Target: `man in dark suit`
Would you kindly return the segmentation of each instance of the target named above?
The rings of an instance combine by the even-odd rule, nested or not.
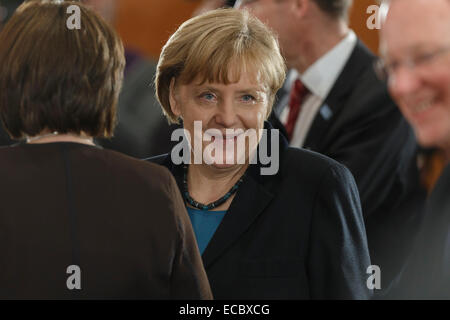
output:
[[[450,6],[450,0],[392,0],[387,18],[381,34],[381,51],[383,59],[379,70],[384,75],[391,93],[405,117],[412,125],[419,142],[422,146],[440,148],[450,160]],[[450,299],[450,166],[447,165],[428,200],[427,209],[422,229],[414,256],[403,280],[404,288],[401,298],[439,298]]]
[[[236,6],[247,8],[278,33],[282,51],[291,72],[280,95],[271,121],[287,135],[291,146],[309,149],[326,155],[346,165],[355,177],[361,198],[372,262],[380,267],[382,276],[382,289],[389,289],[403,269],[411,251],[411,241],[415,238],[420,221],[425,194],[420,187],[416,158],[416,144],[413,132],[389,96],[385,86],[377,77],[373,68],[375,57],[348,27],[348,13],[351,0],[287,0],[283,1],[261,0],[257,1],[241,0]]]

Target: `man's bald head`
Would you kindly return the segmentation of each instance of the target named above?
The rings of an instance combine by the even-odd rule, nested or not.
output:
[[[413,126],[417,137],[420,143],[425,146],[434,146],[450,150],[450,0],[391,0],[387,17],[381,31],[381,53],[384,60],[389,78],[388,86],[391,93],[404,115]]]

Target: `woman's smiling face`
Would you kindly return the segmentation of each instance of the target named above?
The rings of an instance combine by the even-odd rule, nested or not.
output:
[[[221,148],[223,155],[212,153],[214,159],[201,159],[219,168],[231,167],[240,164],[242,160],[248,163],[249,155],[254,151],[259,140],[259,129],[263,129],[264,121],[267,117],[269,108],[269,98],[268,91],[265,86],[257,81],[256,78],[243,71],[238,81],[229,84],[194,81],[188,84],[176,84],[172,81],[170,93],[170,103],[172,112],[183,120],[184,127],[195,140],[194,144],[202,144],[201,152],[206,155],[205,148],[212,143],[217,150]],[[238,140],[244,139],[243,133],[249,133],[253,131],[258,134],[257,141],[252,143],[251,139],[243,144],[239,144]],[[194,124],[197,121],[201,123],[201,137],[194,135]],[[211,129],[215,129],[216,134],[211,135]],[[203,141],[205,138],[210,141]]]

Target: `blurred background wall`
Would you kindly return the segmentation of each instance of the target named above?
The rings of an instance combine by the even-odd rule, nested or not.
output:
[[[162,46],[181,23],[190,17],[194,11],[200,4],[202,0],[118,0],[118,15],[115,20],[116,27],[123,39],[127,47],[132,48],[144,55],[150,58],[157,59]],[[352,27],[363,41],[375,52],[377,52],[378,46],[378,30],[369,30],[366,26],[366,21],[370,15],[366,13],[367,9],[370,5],[377,4],[377,0],[354,0],[350,21]],[[0,0],[0,22],[12,13],[13,8],[23,1],[17,0]]]
[[[159,56],[161,48],[170,36],[182,22],[189,18],[200,3],[200,0],[119,0],[119,15],[116,21],[116,27],[124,40],[126,46],[135,49],[143,54],[156,60]],[[354,0],[350,22],[352,27],[364,42],[375,52],[377,52],[378,46],[378,30],[369,30],[366,26],[366,21],[370,15],[365,12],[370,5],[377,4],[377,0]]]
[[[378,47],[379,31],[375,29],[370,31],[367,27],[367,20],[371,15],[366,13],[368,7],[372,5],[378,5],[378,1],[372,0],[354,0],[353,5],[350,22],[353,29],[364,42],[374,53],[378,54]]]
[[[116,19],[116,28],[123,39],[126,47],[132,48],[147,56],[156,60],[159,56],[161,48],[171,35],[182,22],[190,18],[195,8],[199,5],[200,1],[196,0],[119,0],[118,15]]]

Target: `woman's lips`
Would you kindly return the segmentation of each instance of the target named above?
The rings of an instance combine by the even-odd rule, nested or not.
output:
[[[235,140],[241,135],[245,132],[242,132],[244,131],[236,133],[223,135],[213,135],[206,132],[204,133],[204,137],[207,137],[209,141],[215,141],[219,142],[220,141]]]

